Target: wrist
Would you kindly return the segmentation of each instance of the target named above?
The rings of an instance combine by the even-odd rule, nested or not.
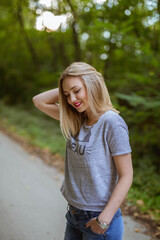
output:
[[[98,220],[103,223],[107,223],[109,225],[111,221],[109,217],[105,215],[101,215],[101,213],[98,217]]]
[[[109,225],[112,220],[112,219],[114,215],[114,213],[112,213],[110,209],[107,208],[105,209],[100,213],[98,217],[99,221],[103,223],[104,222],[108,224]]]
[[[101,222],[99,219],[99,217],[97,217],[96,220],[97,224],[103,229],[106,229],[107,230],[109,226],[109,224],[105,222]]]

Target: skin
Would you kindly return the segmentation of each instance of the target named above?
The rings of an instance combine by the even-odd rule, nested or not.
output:
[[[59,107],[57,103],[58,102],[59,90],[58,88],[50,90],[41,93],[37,95],[32,98],[33,103],[35,106],[36,107],[46,114],[55,119],[59,120],[60,118]]]
[[[100,222],[105,222],[109,225],[114,215],[123,202],[130,187],[132,183],[133,174],[131,154],[130,154],[121,155],[113,157],[119,178],[117,183],[107,204],[102,212],[100,213],[99,218]],[[68,77],[63,80],[62,86],[65,95],[66,95],[68,103],[72,105],[77,111],[81,112],[86,111],[87,116],[88,120],[87,121],[88,125],[91,125],[97,121],[99,117],[95,116],[92,112],[89,106],[88,101],[87,91],[85,86],[79,77]],[[37,95],[33,98],[33,102],[36,107],[50,116],[58,120],[59,120],[59,107],[57,104],[59,92],[58,89],[53,89]],[[92,231],[99,234],[103,234],[106,230],[101,229],[97,223],[95,217],[86,224],[86,227],[91,227]],[[80,104],[80,107],[75,107],[77,106]]]
[[[115,156],[113,157],[115,162],[116,167],[119,178],[116,186],[110,198],[110,199],[104,209],[99,216],[99,218],[100,222],[104,222],[105,223],[110,224],[111,221],[114,215],[123,202],[130,187],[132,183],[133,173],[132,164],[131,153],[123,155]],[[81,112],[86,111],[88,119],[88,122],[91,122],[93,118],[94,119],[97,120],[90,108],[88,102],[87,92],[85,86],[79,77],[67,77],[67,78],[63,80],[63,90],[65,95],[66,95],[68,103],[78,110],[77,111]],[[92,230],[92,231],[99,234],[103,234],[106,230],[107,229],[103,229],[97,224],[96,219],[97,218],[92,218],[86,225],[87,229],[89,226]],[[75,106],[76,103],[80,103],[82,104],[78,107]]]
[[[128,154],[116,156],[113,157],[114,159],[119,178],[119,179],[115,188],[107,204],[104,209],[101,213],[98,218],[99,218],[100,222],[104,222],[108,224],[110,224],[111,221],[115,213],[121,205],[123,202],[130,187],[132,183],[133,173],[131,155],[130,153]],[[107,229],[101,229],[94,218],[93,217],[86,225],[86,227],[91,227],[92,231],[99,234],[103,234],[106,230]]]
[[[87,119],[87,121],[88,125],[98,120],[99,117],[95,116],[91,110],[89,106],[87,92],[86,88],[82,81],[79,77],[75,77],[69,76],[63,80],[62,87],[63,87],[63,91],[66,97],[69,104],[73,107],[79,112],[87,111],[86,112],[88,121]],[[81,105],[77,107],[78,106],[81,102]],[[77,106],[76,104],[77,102]]]

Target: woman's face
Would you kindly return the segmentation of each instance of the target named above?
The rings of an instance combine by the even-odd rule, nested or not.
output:
[[[85,86],[79,77],[75,77],[69,76],[68,77],[64,79],[62,84],[64,95],[66,96],[67,100],[67,102],[79,112],[82,112],[87,110],[89,106],[88,101],[87,91]]]

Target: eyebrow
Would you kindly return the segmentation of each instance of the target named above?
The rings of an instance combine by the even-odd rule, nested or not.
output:
[[[70,90],[74,89],[75,88],[79,86],[73,86]],[[63,91],[64,93],[68,91]]]

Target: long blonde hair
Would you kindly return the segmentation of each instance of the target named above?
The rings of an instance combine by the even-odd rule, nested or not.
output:
[[[101,73],[97,72],[95,68],[88,64],[83,62],[74,62],[64,70],[59,81],[59,96],[60,118],[60,124],[62,132],[65,138],[69,139],[72,134],[72,136],[77,135],[85,118],[87,117],[85,112],[81,113],[80,113],[70,105],[67,101],[66,97],[63,92],[63,89],[62,84],[63,80],[69,76],[78,77],[80,78],[83,83],[86,87],[88,98],[89,105],[93,113],[97,116],[98,116],[111,109],[116,112],[119,113],[113,106],[111,102],[107,87],[106,86],[105,82]]]

